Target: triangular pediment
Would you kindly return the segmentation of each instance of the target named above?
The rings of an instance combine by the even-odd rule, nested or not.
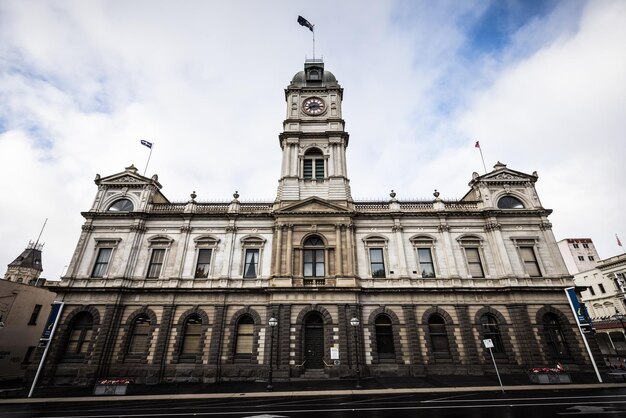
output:
[[[292,203],[280,208],[274,212],[279,213],[335,213],[339,212],[348,213],[352,211],[345,206],[339,205],[317,197],[311,197],[304,200]]]
[[[507,168],[506,165],[498,162],[494,167],[494,170],[486,174],[480,175],[474,174],[472,182],[470,184],[478,182],[497,183],[503,183],[528,182],[535,183],[539,177],[536,172],[529,174]]]
[[[139,174],[137,169],[132,165],[125,168],[124,172],[117,173],[109,176],[103,177],[96,175],[95,182],[97,185],[120,186],[154,185],[159,189],[162,187],[156,175],[151,178],[146,177]]]

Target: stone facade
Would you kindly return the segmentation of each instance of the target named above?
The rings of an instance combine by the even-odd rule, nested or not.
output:
[[[345,162],[349,138],[341,114],[343,90],[321,61],[310,60],[286,88],[287,116],[279,138],[283,157],[276,200],[266,203],[241,202],[237,193],[229,203],[196,203],[194,194],[187,203],[173,204],[162,194],[158,177],[142,177],[133,166],[118,174],[96,178],[97,192],[92,208],[82,214],[86,220],[67,273],[54,288],[66,303],[42,380],[43,384],[91,384],[97,378],[130,378],[139,383],[180,382],[210,382],[235,379],[252,380],[267,376],[271,356],[274,378],[355,376],[358,357],[364,376],[420,376],[432,374],[491,374],[492,361],[481,340],[491,337],[496,345],[495,355],[503,373],[523,372],[529,367],[561,362],[574,371],[591,371],[590,361],[563,290],[574,284],[562,260],[548,220],[551,211],[542,207],[534,186],[539,176],[511,170],[499,162],[489,174],[472,176],[469,192],[458,201],[443,201],[438,194],[426,201],[402,201],[392,192],[387,202],[353,201]],[[267,325],[271,316],[278,320],[275,328]],[[361,324],[351,327],[350,319],[357,318]]]

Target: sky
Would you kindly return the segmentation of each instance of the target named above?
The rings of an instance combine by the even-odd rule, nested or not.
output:
[[[133,163],[143,174],[150,151],[139,140],[155,143],[146,175],[158,174],[165,195],[172,201],[186,201],[194,190],[200,201],[229,201],[236,189],[242,201],[273,201],[282,162],[278,138],[286,112],[284,90],[313,52],[311,31],[296,22],[299,14],[315,25],[315,58],[322,58],[344,89],[343,114],[350,137],[347,159],[353,198],[387,200],[392,188],[399,200],[430,199],[435,188],[446,199],[460,199],[467,191],[473,172],[485,172],[475,142],[480,141],[488,171],[498,160],[515,170],[540,174],[536,185],[542,205],[554,211],[550,218],[556,240],[574,237],[592,238],[602,259],[624,252],[614,239],[617,233],[626,244],[624,161],[626,146],[626,1],[572,0],[381,1],[373,2],[328,0],[242,1],[71,0],[59,1],[4,0],[0,2],[0,238],[0,265],[11,263],[38,234],[45,220],[42,278],[59,279],[72,256],[84,220],[79,213],[90,208],[96,193],[95,176],[116,174]]]

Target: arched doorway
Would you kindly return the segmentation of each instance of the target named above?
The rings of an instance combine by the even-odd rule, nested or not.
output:
[[[324,369],[324,364],[323,360],[324,352],[324,326],[322,316],[317,312],[312,312],[304,318],[304,365],[305,369]]]

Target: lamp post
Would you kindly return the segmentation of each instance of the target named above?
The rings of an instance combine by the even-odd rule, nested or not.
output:
[[[356,379],[357,377],[356,385],[356,389],[361,389],[362,387],[360,383],[360,373],[361,375],[360,367],[359,358],[358,335],[358,328],[360,324],[359,320],[356,316],[350,319],[350,324],[353,328],[354,339],[354,343],[356,359]]]
[[[278,321],[273,315],[268,322],[271,328],[270,348],[269,371],[267,391],[272,391],[273,389],[273,349],[274,333],[274,329],[278,323]]]

